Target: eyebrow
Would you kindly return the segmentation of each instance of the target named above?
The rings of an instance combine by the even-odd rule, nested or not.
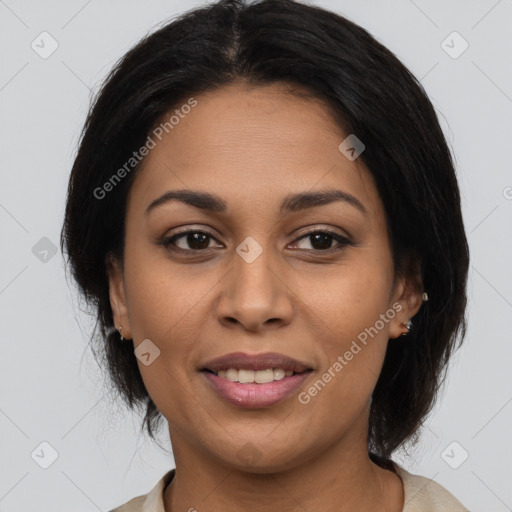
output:
[[[341,201],[351,205],[356,208],[362,213],[366,215],[367,211],[361,202],[354,196],[347,192],[339,190],[326,190],[324,191],[297,193],[286,196],[282,202],[280,208],[280,212],[295,212],[324,205],[335,202]],[[152,201],[145,210],[145,215],[165,204],[172,201],[178,201],[202,210],[214,212],[225,212],[228,206],[226,202],[220,197],[214,194],[204,192],[188,190],[173,190],[166,193]]]

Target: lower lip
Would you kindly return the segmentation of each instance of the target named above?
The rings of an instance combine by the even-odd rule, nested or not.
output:
[[[283,379],[263,384],[233,382],[209,372],[203,371],[202,373],[215,391],[223,398],[234,405],[245,408],[260,408],[273,406],[286,398],[299,388],[310,375],[313,371],[308,371],[283,378]]]

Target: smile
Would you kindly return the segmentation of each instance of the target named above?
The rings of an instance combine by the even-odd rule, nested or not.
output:
[[[210,370],[205,370],[201,372],[212,390],[222,399],[238,407],[249,409],[271,407],[286,399],[301,387],[307,378],[312,374],[313,370],[304,371],[300,373],[296,373],[291,370],[276,369],[260,370],[256,371],[230,368],[226,370],[219,370],[218,374]],[[259,382],[255,379],[261,380],[267,380],[264,382]],[[277,380],[275,377],[277,372]]]
[[[255,371],[247,369],[242,369],[230,368],[226,370],[220,370],[217,372],[211,372],[232,382],[247,383],[254,383],[263,384],[281,380],[286,377],[292,376],[295,373],[291,370],[285,370],[281,368],[277,368],[273,369],[271,368]]]

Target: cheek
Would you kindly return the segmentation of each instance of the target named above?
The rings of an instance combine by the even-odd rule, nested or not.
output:
[[[199,312],[204,301],[208,299],[208,292],[212,292],[221,276],[214,272],[202,270],[195,266],[177,265],[169,260],[164,253],[154,249],[140,247],[127,254],[125,263],[127,280],[126,285],[128,312],[134,340],[138,341],[147,338],[158,340],[163,344],[173,339],[182,339],[175,332],[200,320]]]
[[[132,244],[132,249],[128,252],[128,242],[125,261],[127,306],[135,350],[143,340],[149,339],[157,348],[158,355],[150,365],[146,365],[138,358],[137,363],[146,388],[155,403],[162,410],[172,402],[178,403],[187,396],[181,397],[179,393],[169,393],[170,389],[182,389],[194,373],[197,362],[197,344],[193,342],[198,335],[204,336],[206,325],[211,317],[211,294],[215,292],[223,274],[214,270],[200,270],[199,266],[177,265],[160,253],[155,256],[156,251]]]
[[[323,354],[323,366],[318,372],[317,378],[302,396],[302,403],[308,402],[313,406],[318,420],[318,427],[333,432],[340,432],[347,428],[357,418],[363,418],[382,368],[388,341],[388,330],[390,315],[386,317],[387,305],[387,298],[389,294],[388,281],[385,275],[372,272],[366,273],[361,270],[357,273],[331,280],[329,286],[323,288],[322,293],[310,294],[308,305],[315,308],[315,317],[321,318],[320,329],[316,331],[316,341]],[[389,322],[382,320],[382,313]]]
[[[322,285],[310,286],[306,304],[316,313],[311,316],[311,321],[318,322],[317,339],[318,346],[324,353],[324,363],[318,377],[328,382],[323,389],[321,382],[317,387],[321,392],[311,389],[312,393],[318,392],[318,405],[324,404],[341,416],[356,417],[366,406],[375,386],[383,364],[388,341],[389,321],[394,317],[394,310],[389,311],[388,301],[392,280],[391,261],[384,258],[378,259],[369,254],[358,253],[359,257],[336,268],[328,278],[321,280]]]
[[[327,275],[323,275],[321,279],[308,279],[308,284],[302,288],[303,300],[315,314],[312,319],[316,317],[328,338],[332,340],[332,349],[342,349],[361,333],[375,325],[381,314],[385,314],[389,307],[388,300],[392,283],[392,276],[389,265],[383,262],[375,262],[370,258],[358,257],[352,262],[348,262],[335,268]],[[383,331],[383,336],[387,342],[388,323],[378,322],[378,331]]]

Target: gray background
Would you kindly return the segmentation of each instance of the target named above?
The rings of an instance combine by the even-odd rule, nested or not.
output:
[[[174,466],[172,458],[139,433],[140,418],[109,402],[102,387],[103,378],[86,346],[92,324],[73,289],[66,284],[58,241],[63,215],[67,180],[90,99],[115,61],[143,36],[169,17],[203,3],[171,0],[131,1],[48,1],[0,0],[0,122],[1,160],[0,219],[2,241],[0,255],[0,309],[3,347],[0,368],[0,511],[105,511],[151,489],[164,472]],[[465,344],[453,360],[445,389],[417,447],[394,457],[412,472],[433,478],[447,488],[473,511],[500,512],[512,509],[511,447],[512,393],[511,376],[512,345],[508,321],[512,315],[511,255],[512,179],[509,156],[512,106],[512,0],[446,1],[407,0],[385,1],[322,0],[311,3],[334,10],[359,23],[395,53],[422,82],[439,113],[444,131],[455,154],[472,259],[469,280],[469,331]],[[59,46],[53,54],[43,59],[31,46],[33,41],[48,52],[52,43],[48,36],[38,36],[46,30]],[[43,442],[49,443],[59,456],[47,470],[40,466],[50,462],[51,450]],[[456,30],[470,46],[459,56],[465,42],[451,33]],[[165,428],[161,441],[171,450]]]

